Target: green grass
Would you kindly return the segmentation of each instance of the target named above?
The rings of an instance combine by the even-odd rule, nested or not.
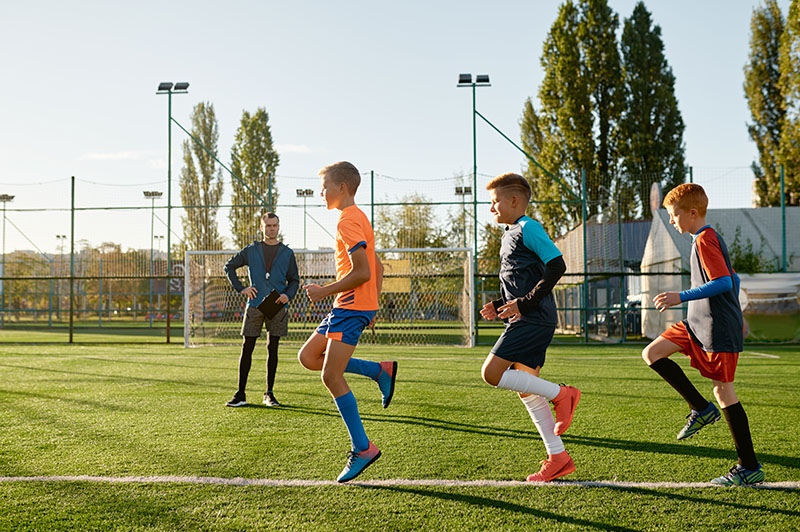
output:
[[[186,349],[164,345],[108,345],[52,346],[10,345],[0,353],[0,476],[79,475],[124,476],[161,475],[333,480],[341,470],[349,444],[346,431],[317,374],[303,370],[294,358],[295,347],[282,348],[275,393],[285,408],[224,408],[235,388],[238,352],[235,347]],[[396,486],[392,487],[326,486],[304,488],[175,484],[113,484],[82,482],[0,482],[0,530],[539,530],[796,530],[800,524],[800,493],[796,490],[603,488],[535,486],[505,488]],[[516,395],[483,384],[479,371],[487,349],[386,347],[362,345],[357,355],[375,360],[395,358],[400,361],[398,389],[390,409],[382,410],[376,385],[363,377],[349,376],[368,434],[385,455],[361,476],[362,480],[391,479],[523,480],[546,454],[536,431]],[[735,452],[724,421],[705,429],[694,439],[682,443],[674,439],[688,412],[684,402],[638,358],[638,346],[552,346],[542,377],[579,386],[584,393],[575,421],[563,439],[579,468],[568,480],[701,482],[724,473],[735,461]],[[756,349],[782,358],[741,358],[737,372],[737,391],[747,411],[757,452],[770,481],[800,481],[800,351],[797,347],[771,346]],[[248,400],[259,404],[263,388],[264,344],[259,343],[248,387]],[[688,366],[688,360],[678,354],[675,358],[702,392],[710,395],[710,383]]]

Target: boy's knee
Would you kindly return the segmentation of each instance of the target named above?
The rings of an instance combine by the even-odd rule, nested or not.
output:
[[[494,371],[486,365],[484,365],[481,370],[481,375],[483,380],[488,384],[496,387],[500,381],[501,375]]]
[[[655,356],[652,348],[652,344],[648,344],[642,351],[641,355],[644,362],[649,366],[653,364],[659,358]]]

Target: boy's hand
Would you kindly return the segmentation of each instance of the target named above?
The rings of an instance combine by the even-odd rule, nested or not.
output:
[[[656,307],[661,313],[668,308],[677,305],[681,303],[680,296],[679,292],[665,292],[657,295],[653,300]]]
[[[257,294],[257,290],[254,286],[250,286],[241,291],[240,293],[245,295],[249,300],[251,300],[255,298]]]
[[[285,304],[288,303],[289,299],[287,295],[285,294],[280,294],[278,298],[277,297],[277,302]]]
[[[325,288],[317,284],[310,284],[308,285],[304,285],[303,288],[306,292],[309,298],[313,302],[317,302],[323,299],[328,295],[326,292]]]
[[[376,321],[377,315],[377,311],[376,313],[371,320],[368,325],[368,329],[369,327],[374,333],[374,328]]]
[[[497,313],[492,302],[488,302],[480,311],[480,313],[483,318],[487,320],[492,320],[497,318]]]
[[[500,312],[499,311],[498,317],[502,319],[507,319],[511,322],[518,320],[521,316],[517,303],[517,299],[515,299],[497,308]]]

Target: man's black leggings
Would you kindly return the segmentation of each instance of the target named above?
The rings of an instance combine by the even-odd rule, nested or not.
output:
[[[244,393],[249,373],[252,363],[252,355],[258,337],[245,336],[243,339],[242,349],[239,361],[239,378],[238,391]],[[271,392],[273,388],[274,384],[278,360],[278,348],[280,340],[280,336],[269,335],[269,342],[267,347],[268,355],[266,366],[267,382],[267,391]]]

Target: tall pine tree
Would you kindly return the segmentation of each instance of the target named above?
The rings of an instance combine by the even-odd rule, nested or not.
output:
[[[749,60],[744,69],[745,76],[744,89],[752,120],[748,127],[749,135],[756,144],[758,151],[758,161],[751,164],[755,179],[754,187],[755,203],[760,206],[775,206],[780,204],[780,142],[786,114],[786,108],[781,89],[781,68],[780,61],[781,39],[785,29],[785,21],[776,0],[766,0],[765,4],[754,9],[751,19],[750,51]]]
[[[786,27],[781,38],[780,59],[780,67],[781,73],[780,86],[781,92],[786,108],[785,122],[781,133],[780,148],[781,152],[780,161],[785,167],[785,179],[787,198],[787,203],[793,205],[800,205],[800,0],[792,0],[786,21]]]
[[[223,185],[221,171],[217,166],[215,159],[193,140],[187,140],[183,142],[184,166],[181,172],[180,182],[182,203],[185,209],[182,221],[186,248],[192,250],[213,250],[222,248],[222,238],[219,232],[217,217],[223,191]],[[213,105],[209,102],[201,102],[194,107],[191,118],[192,125],[191,133],[214,157],[218,157],[217,146],[219,134],[217,121]]]
[[[685,149],[683,138],[685,127],[674,92],[675,78],[665,56],[660,26],[652,24],[651,16],[641,0],[636,6],[630,18],[625,20],[621,39],[622,71],[626,102],[620,125],[620,153],[622,169],[625,175],[620,180],[620,186],[615,192],[620,199],[622,215],[627,218],[649,215],[649,193],[652,183],[659,182],[668,189],[682,183],[685,177]]]
[[[260,225],[260,216],[269,207],[261,202],[271,200],[273,206],[277,204],[278,194],[273,181],[271,192],[269,180],[273,179],[279,163],[279,155],[274,148],[268,114],[264,108],[258,108],[254,115],[244,110],[231,152],[231,171],[246,183],[247,187],[235,177],[232,178],[232,208],[229,214],[235,247],[242,248],[255,239]]]

